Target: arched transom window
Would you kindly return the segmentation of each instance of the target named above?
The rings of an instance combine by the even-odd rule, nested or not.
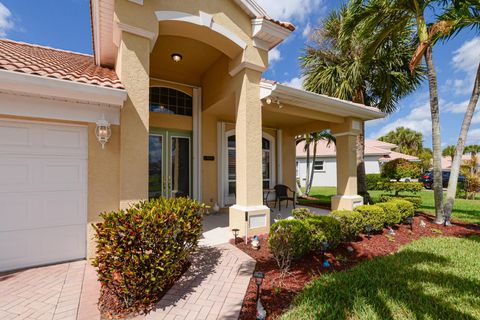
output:
[[[192,116],[192,97],[185,93],[175,89],[164,87],[150,87],[150,112],[157,112],[161,113],[183,115],[188,116]]]

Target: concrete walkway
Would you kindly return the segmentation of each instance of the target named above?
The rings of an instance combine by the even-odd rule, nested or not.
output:
[[[247,288],[255,266],[255,261],[237,248],[229,244],[210,247],[203,247],[193,256],[192,265],[177,283],[170,289],[157,306],[149,315],[136,317],[136,319],[237,319],[240,311]],[[39,320],[75,319],[86,320],[99,320],[100,316],[97,306],[100,288],[94,268],[86,260],[49,266],[29,269],[7,274],[0,274],[0,320],[18,319]]]

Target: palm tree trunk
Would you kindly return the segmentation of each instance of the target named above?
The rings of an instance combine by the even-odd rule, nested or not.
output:
[[[425,52],[425,60],[427,65],[430,97],[430,105],[432,125],[432,138],[433,160],[433,167],[434,179],[433,183],[435,206],[436,220],[435,222],[440,224],[444,222],[443,207],[443,196],[442,173],[441,161],[442,153],[441,147],[440,124],[439,104],[438,99],[437,80],[432,53],[432,48],[429,44]]]
[[[306,194],[309,195],[313,182],[315,167],[316,155],[317,151],[317,147],[318,141],[314,141],[313,155],[312,160],[312,165],[310,175],[309,183],[306,189]]]
[[[306,162],[306,175],[305,180],[306,178],[305,188],[307,188],[309,184],[310,170],[310,138],[309,140],[307,136],[305,142],[306,145],[305,145],[307,153]],[[308,197],[308,193],[306,192],[305,193]]]
[[[452,162],[446,201],[444,208],[444,214],[446,222],[450,220],[455,198],[460,167],[463,153],[464,153],[465,143],[471,122],[473,116],[477,105],[480,93],[480,63],[479,63],[472,93],[464,118],[461,129],[456,148],[455,155]]]

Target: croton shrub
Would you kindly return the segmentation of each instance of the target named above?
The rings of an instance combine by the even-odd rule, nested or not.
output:
[[[121,309],[131,312],[141,311],[146,312],[179,277],[187,265],[189,254],[195,250],[202,231],[202,219],[203,205],[189,198],[177,198],[169,199],[162,198],[141,202],[125,210],[115,211],[101,214],[102,222],[94,225],[97,243],[96,250],[96,257],[93,264],[97,269],[98,278],[102,285],[102,295],[116,298],[116,303],[121,305]]]

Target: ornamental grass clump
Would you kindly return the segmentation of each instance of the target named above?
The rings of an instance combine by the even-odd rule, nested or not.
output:
[[[195,250],[202,231],[202,219],[203,205],[189,198],[177,198],[169,199],[161,198],[140,202],[125,210],[116,211],[100,214],[103,221],[94,225],[97,244],[96,249],[96,257],[92,264],[97,268],[98,278],[102,286],[102,296],[99,304],[101,308],[108,308],[112,305],[111,301],[101,301],[114,298],[114,304],[124,313],[147,312],[160,299],[163,294],[180,276],[188,264],[188,256]]]

